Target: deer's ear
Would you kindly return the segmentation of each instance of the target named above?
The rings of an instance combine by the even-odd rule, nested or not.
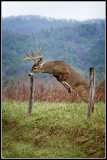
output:
[[[44,63],[42,61],[39,66],[42,67]]]

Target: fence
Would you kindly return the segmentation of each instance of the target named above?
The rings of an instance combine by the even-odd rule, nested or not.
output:
[[[34,84],[35,88],[34,86],[34,102],[61,102],[77,103],[81,103],[82,101],[74,91],[70,92],[72,93],[70,95],[67,90],[54,78],[52,79],[35,79]],[[32,86],[29,86],[29,77],[28,79],[20,80],[15,81],[15,83],[11,82],[5,85],[3,85],[2,92],[2,101],[21,101],[21,102],[25,101],[29,101],[29,112],[29,116],[31,116],[32,110],[32,104],[31,104],[33,101],[32,102],[33,97],[31,94],[32,92],[30,93],[30,89],[28,89]],[[94,103],[100,102],[104,102],[105,104],[105,85],[104,80],[98,84],[96,84],[94,100]],[[89,108],[88,106],[87,118],[90,118],[91,112],[92,111],[89,111],[90,106]],[[32,97],[30,102],[29,99],[29,94]],[[32,78],[31,81],[33,80]],[[32,82],[31,84],[33,84]],[[92,108],[92,105],[91,107]]]

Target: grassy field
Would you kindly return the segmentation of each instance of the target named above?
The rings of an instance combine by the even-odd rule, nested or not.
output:
[[[3,102],[2,105],[2,158],[105,158],[105,103],[97,103],[93,114],[89,122],[86,117],[87,108],[87,104],[71,103],[73,104],[67,103],[34,103],[32,117],[28,117],[28,102],[19,103],[21,102]]]

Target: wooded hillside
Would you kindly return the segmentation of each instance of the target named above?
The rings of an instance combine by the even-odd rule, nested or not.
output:
[[[68,21],[64,20],[46,19],[45,17],[35,16],[21,16],[17,17],[10,17],[2,19],[2,74],[3,82],[13,79],[17,77],[27,77],[33,63],[28,61],[24,62],[20,61],[20,59],[26,57],[25,48],[31,54],[31,47],[35,51],[40,48],[41,48],[45,61],[56,60],[64,60],[74,68],[85,78],[88,76],[90,67],[96,67],[96,78],[99,80],[103,79],[105,74],[105,20],[101,20],[101,19],[85,21],[81,22],[73,20]],[[36,77],[42,77],[47,76],[46,74],[41,74]]]

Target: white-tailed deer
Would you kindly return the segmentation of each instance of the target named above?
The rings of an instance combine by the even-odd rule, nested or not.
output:
[[[70,94],[72,88],[79,96],[84,102],[88,103],[89,91],[89,86],[88,82],[85,81],[73,68],[64,61],[59,60],[57,61],[51,61],[43,63],[42,61],[43,55],[42,57],[41,48],[40,51],[38,50],[39,55],[32,50],[32,57],[28,54],[26,50],[25,51],[28,56],[27,58],[21,60],[23,61],[30,60],[34,60],[35,62],[29,74],[29,76],[34,75],[38,73],[47,73],[51,74],[55,77],[56,77],[59,82],[67,89]],[[37,54],[35,58],[33,53]],[[94,105],[93,108],[94,110]]]

